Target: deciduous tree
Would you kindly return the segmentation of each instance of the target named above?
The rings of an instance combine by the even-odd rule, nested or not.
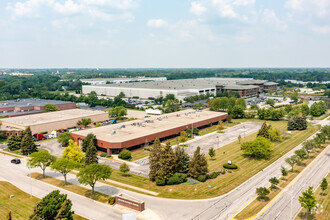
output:
[[[51,168],[57,172],[61,173],[62,174],[64,178],[65,184],[67,184],[67,174],[73,170],[74,169],[80,166],[76,163],[69,160],[65,158],[59,158],[61,159],[57,159],[51,167]]]
[[[57,138],[58,142],[61,143],[62,147],[67,147],[69,143],[69,140],[73,140],[72,136],[67,132],[66,132],[59,134]]]
[[[311,213],[311,210],[316,207],[317,207],[317,202],[315,197],[313,193],[313,186],[309,186],[309,187],[306,191],[302,192],[302,196],[299,196],[299,201],[302,207],[307,209],[307,213]]]
[[[62,154],[62,157],[65,158],[70,161],[78,163],[81,163],[84,158],[84,155],[82,151],[78,145],[72,140],[70,140],[69,143],[68,147],[65,148]]]
[[[101,164],[93,163],[95,164],[91,164],[83,168],[77,175],[79,183],[91,186],[92,190],[92,192],[94,192],[94,188],[97,181],[101,180],[105,180],[109,178],[112,172],[111,168],[109,166]]]
[[[42,169],[43,173],[43,177],[45,177],[45,172],[46,168],[50,166],[56,161],[56,157],[52,155],[47,151],[38,151],[40,152],[35,152],[30,155],[31,157],[30,162],[29,160],[29,165],[32,167],[39,167]]]

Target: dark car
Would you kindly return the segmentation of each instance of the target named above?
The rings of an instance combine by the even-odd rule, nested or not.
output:
[[[17,164],[20,164],[21,162],[21,160],[17,158],[13,159],[12,158],[11,163]]]

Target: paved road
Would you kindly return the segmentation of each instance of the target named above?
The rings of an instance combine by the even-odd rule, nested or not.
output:
[[[242,138],[243,137],[258,131],[263,123],[255,122],[245,122],[223,130],[224,133],[216,133],[216,132],[201,136],[196,137],[193,139],[185,143],[190,147],[186,148],[185,147],[185,151],[192,156],[194,152],[199,145],[201,149],[201,152],[206,153],[208,153],[209,148],[213,147],[216,149],[226,145],[232,142],[237,140],[240,134]]]
[[[315,190],[322,180],[328,173],[330,169],[330,147],[328,147],[324,153],[302,174],[296,182],[289,187],[288,191],[293,192],[293,204],[292,208],[294,217],[299,211],[301,207],[298,199],[302,192],[306,190],[309,186],[313,186]],[[290,219],[290,197],[289,193],[284,193],[272,206],[261,215],[258,219],[270,219],[274,220],[276,219],[281,220]]]
[[[116,209],[112,208],[109,206],[78,195],[65,190],[60,189],[61,193],[66,193],[73,203],[73,210],[78,214],[90,219],[121,219],[122,213]],[[12,157],[0,154],[0,176],[7,180],[19,188],[28,193],[31,192],[30,184],[31,178],[27,177],[28,171],[25,160],[24,159],[21,165],[11,164],[10,161]],[[58,188],[36,180],[32,180],[32,193],[35,197],[42,198],[50,192]],[[40,170],[34,168],[34,171],[40,172]]]

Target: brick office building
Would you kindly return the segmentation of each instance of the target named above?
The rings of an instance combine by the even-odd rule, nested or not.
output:
[[[174,137],[178,135],[182,131],[192,128],[198,128],[217,123],[221,120],[225,120],[228,116],[227,113],[214,112],[205,110],[204,111],[188,110],[183,110],[185,111],[176,112],[158,116],[154,116],[141,120],[135,120],[113,125],[104,126],[86,130],[83,130],[71,133],[74,141],[81,145],[82,141],[89,133],[93,133],[97,139],[98,150],[109,154],[114,153],[119,153],[122,149],[137,148],[155,140],[156,138],[163,139]]]
[[[47,104],[51,104],[57,107],[59,111],[63,110],[74,109],[76,108],[76,103],[64,101],[52,100],[39,99],[33,98],[29,98],[27,99],[20,99],[12,100],[0,101],[0,117],[13,117],[17,116],[35,114],[44,112],[46,103]]]

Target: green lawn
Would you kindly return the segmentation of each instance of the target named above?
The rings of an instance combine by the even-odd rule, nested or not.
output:
[[[37,203],[41,200],[40,199],[35,197],[30,198],[30,195],[22,191],[10,183],[5,181],[0,181],[0,219],[7,219],[7,214],[8,216],[9,211],[11,211],[13,219],[16,220],[23,220],[28,219],[31,214],[33,213],[33,209]],[[74,215],[74,219],[77,220],[84,220],[87,219],[77,215]],[[10,195],[15,195],[15,198],[10,199]]]
[[[208,156],[209,169],[210,171],[221,170],[223,169],[222,165],[229,160],[231,160],[241,168],[235,172],[222,175],[215,179],[195,185],[188,185],[184,184],[178,185],[164,186],[160,187],[155,185],[155,183],[151,182],[146,178],[134,175],[127,177],[122,177],[118,171],[114,170],[110,179],[120,182],[156,192],[158,192],[160,197],[190,199],[198,199],[214,197],[224,194],[235,188],[272,163],[302,142],[318,130],[318,126],[309,126],[308,130],[300,131],[293,131],[281,142],[274,143],[274,150],[269,160],[259,160],[247,158],[242,156],[242,152],[240,149],[240,145],[237,140],[216,150],[215,160],[211,160]],[[283,133],[286,131],[287,123],[286,121],[268,121],[273,126],[279,128]],[[257,132],[242,138],[242,141],[246,141],[253,140],[256,136]],[[237,122],[242,122],[247,120],[234,120]],[[260,120],[252,120],[261,122]],[[208,187],[209,184],[212,188]]]
[[[131,151],[132,158],[131,161],[135,161],[143,158],[148,156],[149,155],[149,151],[144,150],[144,148],[142,148],[135,150]]]
[[[308,220],[326,220],[330,219],[330,185],[329,187],[330,181],[330,173],[328,173],[328,174],[326,177],[328,183],[328,187],[327,190],[324,191],[325,195],[322,194],[322,191],[320,187],[317,188],[314,194],[316,197],[317,203],[323,206],[323,212],[319,212],[318,214],[314,213],[312,214],[314,215],[308,215]],[[301,220],[306,219],[306,216],[304,208],[297,216],[295,219],[296,220]]]
[[[6,143],[7,139],[0,139],[0,144],[2,144]]]

